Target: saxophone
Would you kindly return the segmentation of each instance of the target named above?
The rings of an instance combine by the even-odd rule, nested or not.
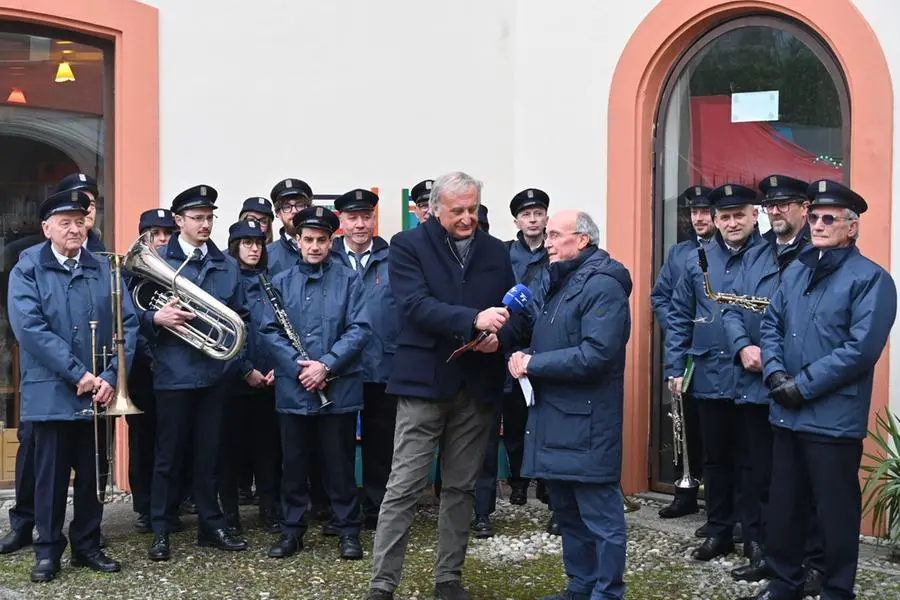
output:
[[[770,303],[770,299],[763,297],[750,296],[715,292],[711,286],[708,273],[708,262],[704,247],[698,247],[698,261],[703,277],[704,292],[707,298],[715,302],[722,304],[733,305],[753,312],[764,313]]]

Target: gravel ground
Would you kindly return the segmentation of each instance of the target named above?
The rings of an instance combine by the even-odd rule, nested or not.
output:
[[[168,563],[151,563],[145,556],[151,538],[131,532],[133,516],[127,495],[106,507],[103,529],[110,541],[109,554],[125,563],[122,573],[107,576],[69,567],[66,554],[60,576],[52,584],[37,586],[27,580],[34,558],[28,550],[0,558],[0,600],[35,598],[101,599],[132,598],[250,598],[269,600],[284,598],[352,600],[364,598],[370,573],[372,533],[363,534],[367,557],[361,561],[339,561],[335,541],[312,529],[306,536],[306,550],[284,562],[266,558],[265,551],[275,537],[258,530],[254,507],[246,507],[243,513],[252,550],[239,553],[225,553],[194,545],[194,517],[184,518],[189,530],[173,536],[174,558]],[[688,555],[697,542],[692,532],[702,521],[700,515],[664,522],[655,515],[660,504],[642,498],[643,509],[629,515],[627,599],[724,600],[755,593],[760,586],[733,582],[728,571],[744,561],[735,555],[707,564],[695,563]],[[560,540],[543,532],[548,515],[545,506],[532,499],[526,507],[512,506],[502,499],[493,518],[496,536],[487,540],[472,540],[464,574],[467,586],[476,598],[487,600],[531,600],[555,592],[565,587]],[[414,524],[404,578],[397,595],[402,600],[431,599],[436,507],[423,504]],[[900,599],[900,564],[890,562],[884,549],[862,546],[857,594],[864,599]],[[8,528],[5,509],[0,517],[0,531]]]

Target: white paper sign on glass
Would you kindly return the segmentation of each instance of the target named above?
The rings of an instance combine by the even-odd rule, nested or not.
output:
[[[779,121],[779,90],[768,91],[733,93],[731,99],[731,123],[752,122]]]

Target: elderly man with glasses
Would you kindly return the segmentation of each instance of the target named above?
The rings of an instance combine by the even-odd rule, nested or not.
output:
[[[804,580],[803,559],[809,497],[815,502],[817,519],[824,538],[824,583],[821,598],[853,598],[858,556],[858,541],[861,512],[861,495],[858,477],[872,394],[874,367],[885,346],[896,316],[897,294],[893,279],[884,269],[862,255],[856,243],[859,233],[859,217],[868,207],[863,197],[836,181],[822,180],[813,182],[807,190],[812,247],[802,253],[785,271],[780,286],[769,304],[761,325],[762,372],[772,400],[769,419],[774,429],[773,461],[770,493],[771,505],[766,525],[766,558],[773,573],[768,585],[754,600],[792,600],[802,598]]]

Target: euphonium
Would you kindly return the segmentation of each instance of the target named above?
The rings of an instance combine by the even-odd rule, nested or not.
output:
[[[227,360],[234,358],[242,348],[246,335],[244,323],[239,315],[197,285],[179,274],[191,258],[186,259],[177,270],[172,268],[158,253],[145,237],[140,236],[126,254],[122,266],[140,279],[132,292],[135,305],[142,310],[160,310],[174,298],[178,299],[178,309],[194,313],[196,319],[209,328],[209,332],[202,331],[188,322],[177,328],[165,327],[175,336],[214,359]],[[141,293],[149,283],[162,289],[151,290],[150,298],[145,302]]]
[[[712,288],[709,280],[708,269],[708,262],[704,248],[702,246],[698,248],[698,256],[699,266],[703,276],[704,292],[708,299],[721,304],[735,305],[741,308],[755,312],[762,313],[766,310],[770,302],[769,298],[715,292]]]

